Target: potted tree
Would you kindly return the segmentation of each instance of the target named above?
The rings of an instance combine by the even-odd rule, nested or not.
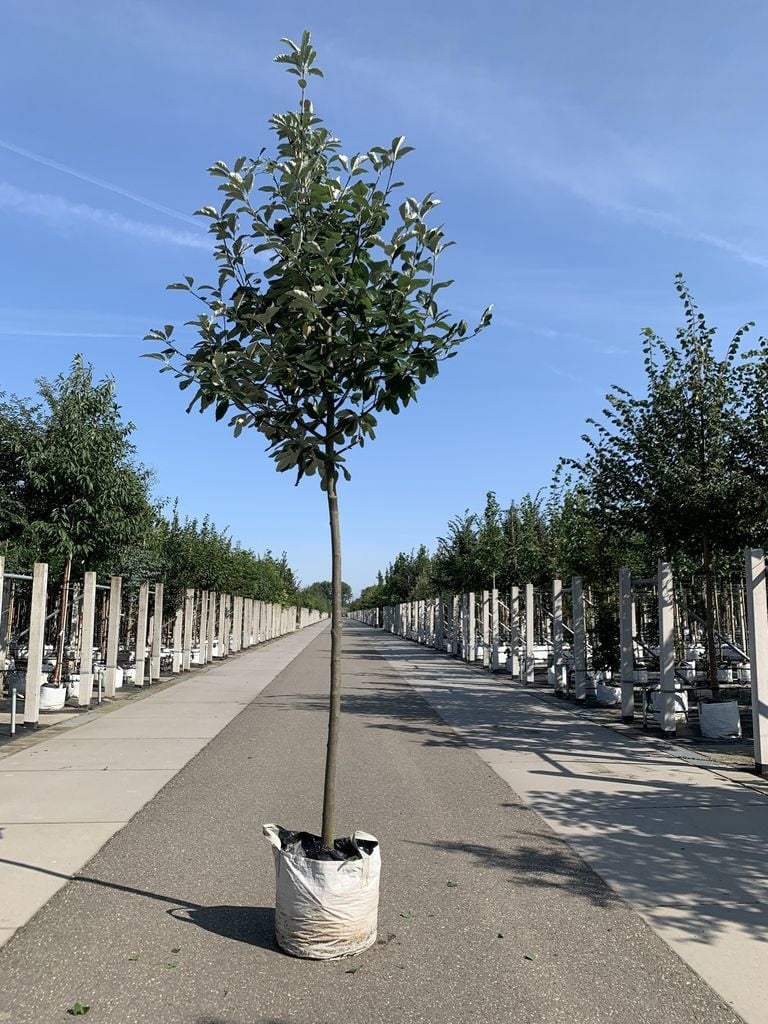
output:
[[[220,180],[221,206],[204,206],[197,214],[209,219],[218,273],[216,285],[199,285],[190,277],[169,286],[189,292],[202,303],[202,312],[191,322],[199,338],[187,352],[175,342],[173,324],[150,332],[146,337],[165,346],[153,354],[184,388],[194,388],[189,408],[212,409],[219,420],[227,418],[236,436],[251,427],[263,433],[278,471],[317,477],[327,497],[331,547],[331,636],[329,712],[321,836],[269,829],[278,860],[309,877],[317,890],[312,910],[278,887],[277,940],[289,952],[304,956],[331,957],[357,952],[375,940],[375,912],[364,930],[351,918],[343,935],[323,911],[321,864],[336,861],[365,867],[378,854],[371,836],[337,840],[334,825],[335,786],[341,694],[342,562],[338,496],[339,479],[350,480],[345,456],[374,437],[379,412],[397,413],[415,397],[419,386],[438,374],[440,362],[491,321],[488,308],[472,332],[465,321],[453,321],[439,305],[439,292],[451,282],[436,280],[436,261],[447,245],[442,229],[426,222],[439,201],[431,194],[421,201],[406,197],[395,209],[397,164],[410,150],[401,137],[352,158],[343,154],[340,143],[317,116],[307,93],[309,78],[322,77],[308,31],[298,44],[284,38],[286,50],[274,59],[298,80],[298,107],[269,119],[276,141],[274,153],[213,165],[209,172]],[[352,886],[342,893],[326,891],[327,899],[351,906],[361,893]]]
[[[94,382],[92,369],[78,354],[67,372],[50,381],[42,379],[37,382],[42,404],[26,411],[20,399],[14,399],[16,408],[5,405],[4,414],[28,426],[10,437],[16,440],[13,454],[23,509],[12,536],[30,560],[47,560],[62,577],[56,617],[56,639],[53,669],[42,682],[40,706],[43,711],[62,708],[68,695],[64,670],[67,627],[73,570],[85,562],[97,569],[113,565],[155,517],[147,496],[148,474],[133,462],[134,448],[129,439],[134,426],[122,422],[112,379]]]

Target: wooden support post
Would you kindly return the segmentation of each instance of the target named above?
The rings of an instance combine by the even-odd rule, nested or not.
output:
[[[482,591],[481,600],[481,625],[482,647],[482,664],[483,668],[488,669],[490,665],[490,596],[488,591]]]
[[[193,588],[186,588],[185,594],[183,632],[182,649],[182,671],[186,672],[190,670],[191,666],[192,636],[195,592]]]
[[[213,649],[215,636],[216,618],[216,591],[210,590],[208,594],[207,642],[206,651],[206,663],[212,663],[213,659]]]
[[[7,655],[8,629],[8,599],[4,575],[5,571],[5,557],[0,554],[0,673],[5,670]]]
[[[105,697],[112,700],[115,696],[117,678],[121,615],[122,587],[122,576],[113,576],[110,580],[110,587],[105,679]]]
[[[41,684],[47,602],[48,567],[47,563],[35,563],[33,569],[33,580],[30,611],[29,643],[24,706],[24,727],[36,728],[39,723],[40,689]]]
[[[763,549],[747,549],[745,553],[746,569],[746,597],[749,637],[755,770],[762,775],[768,775],[768,603],[766,595],[766,564]]]
[[[527,583],[525,589],[525,612],[526,616],[525,629],[525,679],[526,683],[533,683],[535,678],[534,641],[534,589],[532,583]]]
[[[84,584],[82,610],[82,628],[80,646],[80,661],[79,670],[80,676],[78,690],[78,707],[90,707],[94,679],[93,672],[93,652],[95,628],[96,584],[96,572],[85,572],[84,577]]]
[[[494,671],[498,671],[501,667],[501,660],[500,653],[502,645],[500,642],[499,629],[499,598],[498,589],[492,588],[490,598],[490,628],[491,650],[491,666]]]
[[[225,654],[224,634],[225,630],[225,594],[219,594],[218,605],[218,609],[217,626],[219,658],[224,658]]]
[[[451,595],[451,602],[450,647],[450,654],[454,657],[458,656],[459,644],[459,640],[461,633],[461,603],[459,595]]]
[[[156,582],[154,589],[153,614],[153,623],[150,666],[150,683],[160,679],[161,669],[162,632],[163,616],[163,600],[164,586],[162,582]]]
[[[208,609],[209,599],[208,591],[202,590],[199,596],[198,639],[199,651],[200,651],[198,661],[199,665],[205,665],[207,658]]]
[[[574,576],[571,583],[573,622],[573,637],[574,671],[575,678],[574,682],[575,698],[578,703],[584,703],[586,699],[586,680],[587,666],[585,616],[582,577]]]
[[[562,678],[563,660],[563,594],[562,583],[561,579],[554,579],[552,587],[552,597],[553,603],[552,626],[553,672],[553,683],[555,692],[563,692]]]
[[[676,733],[675,682],[674,661],[675,652],[674,641],[674,609],[672,568],[670,564],[659,561],[658,567],[659,654],[661,695],[661,732],[663,737],[674,737]]]
[[[632,722],[634,718],[634,649],[633,616],[634,604],[633,600],[631,574],[629,568],[620,568],[619,573],[619,615],[620,637],[620,665],[621,709],[622,721],[626,723]]]
[[[144,685],[147,651],[148,606],[149,602],[149,583],[145,582],[140,585],[136,629],[135,661],[136,671],[135,685],[140,687]]]
[[[477,635],[476,634],[477,627],[476,622],[476,598],[474,592],[470,592],[467,596],[467,612],[466,621],[467,643],[465,649],[465,660],[472,663],[476,660]]]
[[[230,644],[231,638],[231,622],[230,607],[231,597],[227,593],[224,597],[224,616],[223,639],[223,656],[228,658],[231,648]]]
[[[183,608],[176,609],[174,621],[173,636],[172,673],[179,674],[181,670],[182,658],[183,614]]]
[[[520,634],[520,607],[519,586],[512,586],[510,593],[510,653],[507,668],[512,678],[520,678],[520,661],[519,656]]]

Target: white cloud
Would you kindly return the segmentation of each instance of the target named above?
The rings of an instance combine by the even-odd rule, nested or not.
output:
[[[60,228],[80,223],[89,223],[145,241],[189,247],[210,249],[210,243],[205,234],[191,231],[183,231],[132,219],[111,211],[81,203],[74,203],[58,195],[28,192],[5,182],[0,182],[0,208],[40,219]]]

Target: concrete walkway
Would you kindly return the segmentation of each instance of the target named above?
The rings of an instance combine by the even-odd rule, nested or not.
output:
[[[263,821],[317,830],[322,787],[329,639],[326,629],[301,651],[307,632],[236,659],[185,685],[200,686],[195,713],[180,699],[173,716],[148,699],[140,721],[128,707],[105,717],[100,743],[114,743],[120,784],[87,800],[83,795],[100,761],[82,762],[85,725],[45,742],[59,799],[40,816],[30,798],[14,805],[31,829],[33,814],[70,834],[103,822],[121,830],[0,949],[0,1021],[10,1024],[54,1024],[77,1002],[89,1005],[92,1024],[475,1024],[486,1021],[520,1024],[738,1024],[738,1015],[509,787],[512,780],[558,827],[589,838],[600,826],[626,834],[621,854],[627,878],[652,877],[666,864],[682,885],[684,856],[657,849],[652,829],[622,824],[620,801],[655,792],[663,765],[633,761],[634,746],[605,730],[577,721],[462,665],[351,623],[347,627],[343,668],[345,686],[337,832],[363,827],[380,837],[384,857],[378,945],[354,961],[304,962],[280,954],[274,943],[274,874],[270,850],[260,834]],[[14,826],[14,856],[0,840],[0,858],[13,862],[13,884],[23,890],[74,871],[75,856],[62,871],[67,834],[39,832],[24,852]],[[726,806],[741,809],[743,837],[764,797],[751,788]],[[192,738],[203,749],[179,772],[174,746]],[[550,782],[567,775],[586,776],[579,800]],[[741,971],[724,948],[722,970],[708,980],[722,993],[721,977]],[[4,791],[34,778],[32,765],[3,777]],[[646,805],[659,833],[670,800]],[[127,822],[126,790],[146,804]],[[162,742],[152,748],[118,749],[125,740],[144,745],[150,735]],[[162,789],[154,796],[142,780],[146,771]],[[709,916],[700,928],[705,942],[714,934]],[[259,693],[276,669],[281,645],[284,669]],[[719,783],[705,810],[723,802]],[[710,775],[680,768],[691,776],[686,787]],[[713,853],[726,846],[718,836],[707,840]],[[12,877],[0,879],[3,904]],[[756,859],[756,841],[740,872]],[[268,655],[277,662],[268,671],[260,662]],[[163,787],[163,773],[177,772]]]
[[[104,706],[87,717],[46,737],[24,749],[0,759],[0,946],[33,914],[203,748],[328,625],[321,623],[267,644],[254,651],[198,671],[159,693],[147,689],[146,696],[114,711]]]

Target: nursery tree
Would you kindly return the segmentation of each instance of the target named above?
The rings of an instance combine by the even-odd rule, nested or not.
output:
[[[98,568],[116,561],[152,524],[153,512],[148,499],[148,473],[133,462],[135,450],[129,438],[134,426],[122,422],[112,379],[94,382],[92,369],[78,354],[73,361],[68,374],[61,374],[53,381],[39,380],[39,394],[43,400],[37,429],[28,431],[27,444],[18,463],[24,484],[23,497],[26,518],[23,539],[36,557],[63,564],[55,681],[60,680],[70,578],[74,560],[88,559],[91,566]]]
[[[737,331],[720,359],[714,349],[716,329],[709,326],[697,308],[681,275],[677,275],[676,287],[684,307],[684,325],[676,331],[676,344],[666,342],[648,327],[643,331],[646,394],[639,398],[616,386],[608,395],[603,422],[589,420],[596,433],[584,436],[588,452],[581,460],[567,460],[580,476],[598,523],[606,535],[614,532],[628,541],[640,533],[662,558],[686,556],[697,561],[704,579],[708,665],[712,689],[717,692],[714,580],[718,557],[732,554],[748,543],[754,543],[765,524],[766,495],[750,463],[745,426],[743,377],[748,365],[738,360],[749,323]]]
[[[156,355],[193,396],[189,408],[214,409],[217,420],[227,417],[236,435],[253,426],[264,435],[278,472],[295,471],[297,480],[316,474],[327,497],[332,555],[332,593],[330,699],[322,832],[324,846],[333,844],[334,790],[340,710],[342,587],[338,487],[340,478],[350,479],[345,456],[374,437],[379,412],[397,413],[415,397],[419,386],[438,374],[439,363],[491,320],[488,309],[473,332],[464,321],[453,321],[439,305],[439,291],[451,282],[436,280],[436,261],[447,245],[442,229],[427,222],[438,201],[432,194],[420,201],[405,197],[396,209],[392,207],[402,183],[396,180],[397,165],[410,149],[401,137],[351,158],[343,154],[340,143],[315,114],[307,90],[310,77],[322,77],[308,31],[298,45],[285,38],[286,51],[275,58],[298,80],[298,107],[268,121],[276,139],[275,152],[237,158],[232,168],[219,161],[209,171],[220,180],[221,206],[206,206],[197,213],[209,219],[218,274],[214,285],[197,285],[190,276],[170,287],[190,291],[203,305],[201,314],[191,322],[200,339],[186,352],[174,341],[172,324],[151,332],[147,337],[165,344]]]

